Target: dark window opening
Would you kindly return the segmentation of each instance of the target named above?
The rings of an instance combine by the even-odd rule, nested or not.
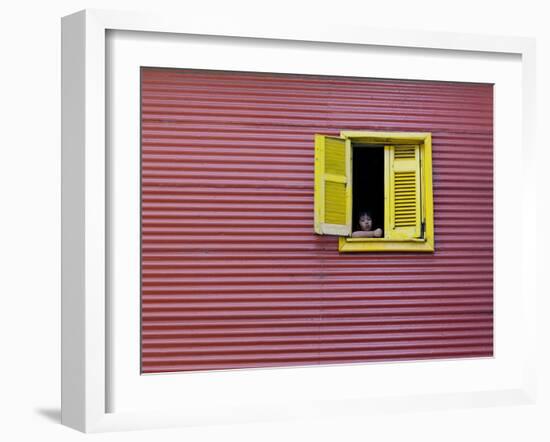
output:
[[[373,221],[372,230],[380,229],[384,230],[384,146],[374,147],[371,146],[365,147],[357,146],[353,146],[353,181],[352,185],[353,193],[353,198],[352,231],[360,231],[359,218],[362,212],[366,212],[370,213]]]

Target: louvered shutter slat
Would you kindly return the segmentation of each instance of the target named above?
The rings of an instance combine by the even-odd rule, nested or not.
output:
[[[391,150],[390,179],[390,230],[387,236],[392,239],[408,239],[421,237],[421,204],[420,171],[420,151],[419,146],[413,145],[407,145],[403,146],[392,146]]]
[[[315,233],[346,236],[351,234],[351,189],[350,144],[345,139],[320,135],[315,135],[315,190],[314,203]]]

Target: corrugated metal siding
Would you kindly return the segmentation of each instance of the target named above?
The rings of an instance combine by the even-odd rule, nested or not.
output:
[[[492,149],[493,93],[490,85],[332,77],[181,70],[142,69],[142,372],[157,372],[411,359],[491,356],[493,351],[493,204]],[[436,250],[434,254],[388,253],[338,254],[337,238],[313,234],[313,134],[319,133],[336,135],[343,129],[432,132]]]

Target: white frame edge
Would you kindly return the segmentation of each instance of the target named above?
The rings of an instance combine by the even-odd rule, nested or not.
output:
[[[106,371],[105,318],[105,96],[105,27],[86,10],[66,17],[62,21],[62,265],[62,424],[87,432],[93,429],[105,414]]]
[[[535,39],[510,37],[354,28],[307,28],[299,27],[282,29],[263,23],[247,22],[247,26],[215,23],[188,18],[98,10],[85,10],[62,18],[62,371],[62,424],[84,432],[178,426],[178,416],[106,413],[107,382],[106,305],[106,174],[105,141],[106,96],[105,71],[105,36],[107,30],[145,31],[358,44],[518,54],[522,57],[523,93],[522,150],[523,154],[522,221],[533,223],[536,218],[536,180],[534,155],[536,126],[535,119],[536,96]],[[481,407],[506,403],[534,403],[536,395],[536,266],[525,265],[527,256],[537,256],[534,242],[524,241],[522,245],[522,290],[525,294],[524,314],[529,320],[529,360],[534,363],[528,367],[523,389],[492,395],[482,393],[461,397],[454,395],[428,396],[417,401],[417,409],[470,407],[474,402]],[[399,403],[377,400],[376,411],[404,411]],[[361,404],[346,404],[344,414],[367,413],[372,407]],[[331,414],[330,408],[320,414]]]

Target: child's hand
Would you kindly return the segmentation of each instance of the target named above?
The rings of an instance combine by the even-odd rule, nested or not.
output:
[[[375,237],[379,238],[383,236],[383,233],[381,228],[376,228],[378,229],[375,229],[374,233],[374,237]]]

